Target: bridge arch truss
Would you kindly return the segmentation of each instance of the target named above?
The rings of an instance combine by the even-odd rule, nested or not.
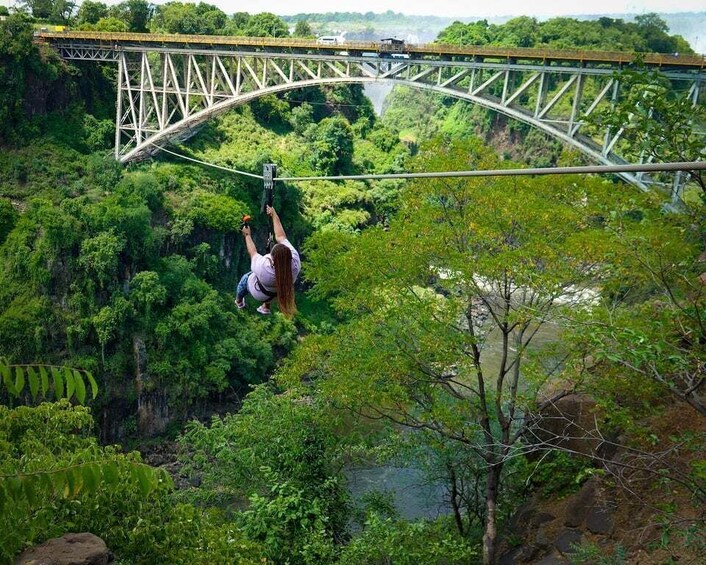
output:
[[[257,51],[79,43],[68,41],[54,44],[65,59],[118,62],[115,158],[123,163],[150,155],[158,146],[181,136],[188,136],[195,126],[231,108],[251,101],[263,95],[323,84],[389,81],[469,101],[526,123],[574,147],[598,163],[612,165],[626,163],[621,153],[624,128],[617,131],[606,130],[590,136],[585,133],[585,116],[620,99],[620,84],[615,74],[620,65],[607,63],[588,63],[575,60],[548,60],[542,61],[443,56],[435,58],[380,57],[376,54],[335,51],[324,53],[298,53],[269,50]],[[704,71],[676,68],[660,69],[670,80],[673,87],[696,104],[703,95]],[[643,174],[621,173],[626,180],[644,189],[668,181]],[[677,174],[669,187],[676,196],[682,187]]]

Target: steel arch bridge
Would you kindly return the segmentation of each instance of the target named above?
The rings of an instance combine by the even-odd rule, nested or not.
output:
[[[389,81],[465,100],[525,122],[575,148],[602,165],[625,164],[620,152],[623,129],[602,131],[600,137],[590,137],[582,132],[585,116],[620,99],[620,84],[614,73],[633,62],[633,56],[626,53],[483,47],[460,47],[436,45],[408,45],[387,51],[381,43],[347,43],[343,45],[320,45],[314,41],[295,39],[73,32],[38,34],[38,40],[50,43],[67,60],[118,62],[115,158],[123,163],[144,157],[171,140],[188,134],[195,126],[227,110],[265,95],[316,85]],[[645,54],[643,64],[666,75],[672,85],[695,104],[700,103],[706,74],[706,61],[703,56]],[[624,179],[644,189],[659,182],[645,174],[620,173]],[[677,173],[671,189],[677,197],[682,183]]]

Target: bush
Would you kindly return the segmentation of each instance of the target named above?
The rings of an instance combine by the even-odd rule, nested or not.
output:
[[[218,514],[182,504],[174,504],[169,491],[170,481],[163,481],[158,488],[148,491],[144,489],[142,472],[135,472],[141,458],[138,453],[123,454],[116,447],[99,447],[92,433],[94,422],[88,408],[71,404],[66,400],[55,403],[44,403],[39,406],[10,409],[0,405],[0,480],[15,476],[43,473],[70,468],[89,462],[115,462],[115,474],[84,493],[79,490],[74,497],[63,496],[64,487],[43,498],[15,497],[12,504],[5,505],[0,513],[0,560],[9,562],[24,547],[73,531],[90,531],[102,538],[117,556],[132,563],[236,563],[247,565],[261,563],[262,550],[244,538],[234,526],[226,524]],[[66,488],[72,488],[70,480]],[[0,496],[6,492],[0,488]]]
[[[434,522],[418,521],[412,523],[388,518],[384,519],[375,513],[368,517],[362,534],[351,541],[341,553],[338,561],[339,565],[386,565],[390,563],[397,565],[463,565],[479,561],[477,548],[459,536],[441,519]]]

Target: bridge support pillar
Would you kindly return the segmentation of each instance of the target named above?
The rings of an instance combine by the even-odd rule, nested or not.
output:
[[[115,144],[114,153],[116,161],[120,160],[121,132],[120,125],[122,121],[122,86],[124,67],[124,58],[120,55],[118,58],[118,68],[117,79],[118,77],[117,92],[115,129]]]

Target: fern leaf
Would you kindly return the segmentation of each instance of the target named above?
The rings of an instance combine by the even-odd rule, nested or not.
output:
[[[75,385],[76,397],[81,404],[85,404],[86,389],[81,372],[77,370],[73,370],[73,374]]]
[[[15,384],[12,379],[11,369],[7,364],[0,365],[0,370],[2,373],[2,378],[5,386],[8,390],[13,396],[17,396],[17,393],[15,389]]]
[[[55,491],[54,482],[50,473],[43,473],[38,477],[39,484],[42,490],[45,494],[49,495]],[[62,486],[59,490],[63,490],[63,484]]]
[[[51,485],[50,491],[53,492],[58,493],[62,496],[64,496],[66,492],[66,485],[67,481],[66,477],[66,473],[58,472],[52,472],[47,475],[50,481]]]
[[[47,398],[53,383],[53,391],[55,399],[64,398],[71,399],[75,393],[76,400],[82,404],[86,401],[87,388],[86,378],[91,390],[92,398],[96,399],[98,392],[98,385],[92,373],[86,370],[80,370],[67,367],[56,367],[48,365],[16,365],[8,363],[6,358],[0,356],[0,387],[4,386],[10,394],[16,397],[20,395],[28,382],[32,398],[36,400],[40,392],[42,396]],[[50,384],[49,375],[51,375],[52,381]]]
[[[45,398],[49,391],[49,380],[47,370],[44,366],[39,366],[39,370],[41,383],[41,388],[42,394]]]
[[[15,366],[15,389],[16,395],[20,394],[24,388],[25,382],[25,377],[24,368],[20,366]]]
[[[86,377],[89,382],[90,386],[91,386],[92,398],[95,399],[98,393],[98,387],[97,383],[95,379],[90,371],[84,371]]]
[[[76,472],[76,468],[66,470],[66,487],[64,490],[64,498],[72,498],[78,494],[78,491],[81,490],[81,478]]]
[[[100,472],[95,464],[89,464],[84,466],[82,470],[82,482],[85,486],[88,491],[91,492],[95,491],[99,482],[100,478]]]
[[[30,366],[27,369],[27,376],[29,383],[30,392],[33,399],[36,399],[39,391],[40,385],[40,380],[34,368]]]
[[[75,383],[73,373],[71,369],[66,366],[63,371],[65,383],[66,383],[66,398],[70,400],[73,395],[75,390]]]
[[[35,507],[40,507],[52,498],[57,496],[68,499],[73,498],[80,494],[90,494],[107,485],[115,485],[125,480],[125,473],[121,474],[120,470],[126,471],[130,478],[145,496],[163,485],[172,486],[171,479],[165,471],[156,469],[144,464],[133,462],[95,461],[75,465],[68,468],[13,475],[0,475],[0,511],[8,504],[15,504],[21,500],[25,500]]]
[[[56,398],[62,398],[64,395],[64,383],[62,375],[60,370],[56,367],[52,367],[51,371],[53,379],[54,390],[54,394]]]

